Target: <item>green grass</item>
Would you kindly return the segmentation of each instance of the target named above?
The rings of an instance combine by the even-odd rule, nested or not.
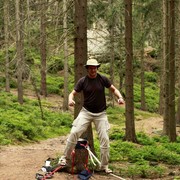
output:
[[[156,84],[147,82],[146,84],[145,91],[145,98],[147,110],[149,112],[156,113],[158,112],[159,96],[159,89]],[[138,83],[134,85],[134,104],[137,109],[140,109],[141,96],[140,95],[141,91],[141,87]]]
[[[38,104],[37,100],[33,100],[25,99],[25,103],[21,106],[17,101],[17,97],[16,97],[9,93],[5,93],[1,92],[0,109],[0,144],[3,145],[21,143],[40,140],[45,139],[52,137],[63,135],[68,133],[71,126],[72,121],[72,117],[70,113],[57,112],[51,111],[46,108],[43,108],[44,115],[44,119],[41,118],[41,113]]]
[[[124,134],[120,128],[116,128],[111,130],[110,135],[110,161],[111,167],[114,171],[116,173],[124,177],[129,177],[133,178],[137,177],[146,178],[161,178],[165,175],[168,166],[178,167],[180,163],[180,136],[176,143],[169,143],[168,138],[166,137],[150,137],[143,133],[137,133],[137,137],[139,144],[135,144],[131,142],[123,141]],[[95,145],[96,149],[99,146]],[[95,144],[98,144],[97,141]]]

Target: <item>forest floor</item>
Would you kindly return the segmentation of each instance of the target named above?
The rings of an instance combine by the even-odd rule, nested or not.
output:
[[[0,146],[0,179],[5,180],[31,180],[35,179],[35,175],[41,168],[44,164],[46,159],[50,157],[56,157],[59,155],[61,155],[64,149],[67,136],[61,136],[61,137],[50,139],[36,143],[26,145],[22,146]],[[148,119],[136,121],[136,131],[143,131],[148,134],[151,135],[157,132],[162,130],[163,123],[161,118],[153,118],[153,117]],[[54,180],[73,180],[78,179],[77,175],[73,175],[63,172],[59,173],[55,173],[53,177]],[[110,175],[105,175],[97,173],[94,173],[91,179],[102,180],[102,179],[107,180],[115,180],[118,179]],[[58,106],[60,100],[56,97],[52,96],[47,98],[54,103],[59,102],[55,104]],[[168,176],[165,178],[160,179],[173,179]]]

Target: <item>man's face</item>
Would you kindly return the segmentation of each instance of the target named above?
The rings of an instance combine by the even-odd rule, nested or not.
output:
[[[95,78],[97,74],[97,66],[88,66],[87,70],[89,78],[90,77],[91,78]]]

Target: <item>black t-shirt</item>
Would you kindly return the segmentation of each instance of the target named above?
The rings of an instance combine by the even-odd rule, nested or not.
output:
[[[80,79],[79,80],[75,86],[74,90],[77,92],[79,92],[83,91],[84,98],[84,102],[83,107],[89,111],[93,113],[98,113],[104,111],[106,108],[105,89],[105,87],[108,88],[111,86],[111,83],[108,78],[102,75],[98,74],[97,74],[96,78],[90,78],[87,76],[85,76]]]

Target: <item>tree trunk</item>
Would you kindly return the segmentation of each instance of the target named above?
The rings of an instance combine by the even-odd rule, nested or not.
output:
[[[75,2],[75,83],[83,76],[86,74],[86,70],[84,67],[85,62],[86,64],[87,58],[87,0],[78,0],[76,1]],[[77,160],[76,163],[76,167],[77,171],[81,171],[83,166],[82,167],[82,162],[85,162],[87,157],[86,151],[85,153],[82,153],[82,151],[76,151],[76,156]],[[80,109],[81,111],[83,100],[83,94],[81,93],[80,95],[75,97],[76,104],[75,106],[74,117],[76,118],[79,113]],[[93,150],[94,150],[93,138],[92,133],[92,127],[90,126],[86,132],[80,137],[83,138],[87,138],[89,142],[92,151]]]
[[[171,142],[175,142],[176,140],[176,129],[175,112],[175,0],[170,0],[170,46],[169,51],[170,49],[169,55],[170,53],[169,70],[169,105],[168,103],[169,109],[169,138]]]
[[[110,16],[111,20],[109,25],[110,39],[110,44],[109,42],[110,48],[109,47],[110,51],[110,53],[109,51],[110,57],[110,79],[112,84],[114,84],[114,62],[115,56],[114,41],[114,19],[113,14],[111,18]],[[114,97],[112,92],[110,90],[110,99],[112,107],[114,107]],[[109,0],[110,7],[110,11],[112,11],[113,7],[113,1],[111,0]]]
[[[22,85],[23,77],[23,69],[24,59],[24,55],[23,36],[23,24],[22,15],[23,15],[22,11],[22,7],[21,7],[23,2],[19,1],[21,0],[17,0],[15,1],[16,17],[16,41],[17,57],[16,55],[17,63],[17,77],[18,95],[18,102],[21,104],[23,104],[23,83]]]
[[[125,72],[124,65],[125,64],[124,61],[124,55],[122,55],[123,53],[121,52],[124,52],[124,38],[121,36],[119,44],[120,44],[119,55],[119,61],[118,66],[120,70],[119,71],[119,90],[122,92],[123,87],[124,83]],[[123,18],[125,17],[121,18],[120,27],[120,33],[121,35],[124,34],[124,30],[123,32],[124,27]]]
[[[7,1],[4,1],[4,28],[5,44],[5,54],[6,52],[5,59],[5,77],[6,81],[5,90],[6,92],[10,92],[10,81],[9,77],[10,79],[9,74],[9,50],[8,52],[9,44],[9,0],[5,0]]]
[[[30,0],[26,0],[27,10],[26,11],[26,15],[27,17],[25,27],[26,27],[27,37],[27,42],[30,48],[31,43],[30,42],[31,39],[30,34],[30,29],[29,31],[30,27]]]
[[[144,110],[145,112],[146,108],[145,95],[145,80],[144,75],[145,71],[144,62],[144,40],[142,40],[141,49],[141,110]],[[142,24],[142,28],[143,30],[143,26]],[[144,39],[143,37],[142,39]]]
[[[40,93],[45,97],[47,96],[47,92],[46,77],[46,8],[47,10],[46,6],[46,2],[44,0],[40,0],[41,4],[41,23],[40,32],[41,30],[40,35],[40,44],[41,60],[41,88]]]
[[[140,51],[141,55],[140,53],[141,63],[141,76],[140,74],[141,80],[141,110],[145,110],[144,111],[146,110],[145,94],[145,80],[144,73],[145,75],[144,59],[144,40],[145,36],[144,38],[145,35],[144,30],[145,32],[144,28],[145,30],[144,23],[144,14],[141,14],[140,18],[141,20],[140,26],[141,32],[140,30],[141,34],[141,43],[140,47],[141,49]]]
[[[177,110],[175,118],[176,118],[176,125],[179,126],[180,126],[180,92],[177,93],[179,93],[178,96],[179,96],[177,102]],[[180,90],[180,86],[178,84],[179,88],[178,86],[178,92]]]
[[[133,57],[132,38],[132,0],[125,0],[125,39],[126,57],[126,67],[125,82],[126,88],[125,86],[126,98],[126,108],[125,112],[126,116],[126,132],[125,139],[128,141],[137,142],[135,131],[134,116],[134,104],[133,99],[134,101],[133,92]]]
[[[166,26],[165,30],[166,34],[166,45],[165,50],[164,50],[166,54],[165,55],[165,71],[164,78],[165,76],[164,81],[164,117],[163,122],[164,120],[163,127],[163,134],[168,135],[169,125],[168,118],[169,118],[168,114],[169,116],[169,105],[168,107],[169,101],[169,50],[168,52],[169,48],[169,35],[170,37],[169,32],[169,20],[168,16],[169,12],[168,2],[165,0],[165,3],[164,1],[166,8],[165,6],[166,10]]]
[[[63,7],[64,17],[63,21],[64,37],[64,94],[63,105],[63,109],[64,111],[68,110],[68,46],[67,41],[68,41],[67,37],[68,39],[67,34],[67,0],[63,0]]]
[[[167,0],[163,0],[162,5],[163,19],[162,36],[162,45],[161,43],[162,49],[162,58],[160,58],[160,85],[159,102],[159,114],[163,115],[164,114],[165,102],[164,94],[165,92],[165,84],[164,80],[165,70],[166,54],[167,54],[166,50],[167,42],[166,38],[167,33],[166,24],[167,14],[166,16],[167,10],[167,5],[165,1]]]
[[[177,90],[178,88],[178,94],[177,107],[176,118],[176,123],[179,127],[180,125],[180,51],[178,50],[177,53],[177,75],[178,85]],[[178,49],[180,48],[180,10],[179,12],[180,7],[180,3],[178,0],[177,4],[178,2],[177,9],[178,9],[177,14],[178,17],[177,20],[178,18],[177,23],[177,42],[178,40],[177,45],[178,43],[177,49]]]

